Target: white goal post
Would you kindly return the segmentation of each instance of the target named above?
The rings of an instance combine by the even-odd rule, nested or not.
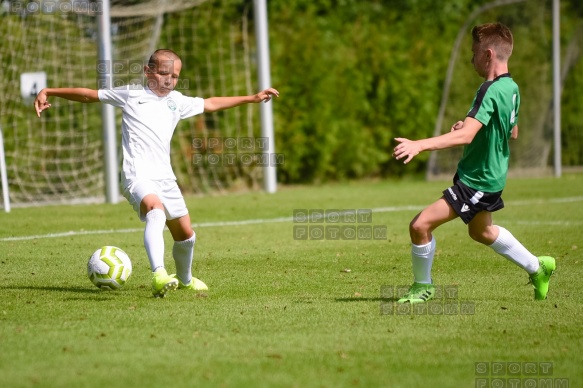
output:
[[[257,45],[259,89],[263,90],[271,86],[268,32],[268,21],[266,0],[254,0],[254,7]],[[269,161],[270,155],[275,153],[275,148],[273,122],[272,103],[270,102],[261,105],[261,132],[263,137],[268,139],[268,146],[264,153]],[[268,164],[264,169],[264,179],[263,184],[265,192],[272,193],[277,191],[276,182],[276,165]]]
[[[114,107],[107,104],[102,104],[101,109],[103,138],[104,158],[105,190],[105,198],[107,203],[118,203],[120,191],[119,185],[118,170],[117,139]],[[110,6],[109,0],[102,0],[101,12],[96,17],[98,36],[98,59],[101,61],[112,61],[111,25]],[[99,74],[100,81],[104,81],[105,74]]]
[[[1,187],[3,195],[3,199],[4,209],[7,214],[11,209],[10,205],[9,190],[7,178],[6,163],[5,153],[4,146],[4,141],[2,128],[0,126],[0,169]]]

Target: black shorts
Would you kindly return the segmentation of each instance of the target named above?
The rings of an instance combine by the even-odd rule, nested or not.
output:
[[[492,193],[488,193],[473,189],[469,187],[460,181],[457,173],[453,180],[453,186],[443,191],[444,198],[467,225],[479,212],[484,211],[493,212],[501,209],[505,206],[501,196],[503,191]]]

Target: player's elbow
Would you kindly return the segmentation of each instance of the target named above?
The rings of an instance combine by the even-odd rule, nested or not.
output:
[[[474,134],[470,133],[460,133],[461,136],[459,138],[460,145],[467,145],[471,143],[475,136]]]
[[[209,106],[207,107],[205,104],[204,112],[207,113],[212,113],[217,111],[218,110],[214,108]]]
[[[81,102],[84,103],[90,103],[99,102],[98,90],[89,89],[85,89],[83,94],[81,96]]]
[[[216,106],[210,101],[207,99],[205,99],[204,102],[204,112],[206,113],[210,113],[215,112],[218,110]]]

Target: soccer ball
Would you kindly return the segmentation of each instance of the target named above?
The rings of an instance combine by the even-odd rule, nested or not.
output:
[[[87,267],[88,277],[94,285],[103,290],[115,290],[119,289],[126,283],[132,272],[132,265],[128,255],[124,251],[117,247],[113,246],[105,246],[95,251],[89,259]]]

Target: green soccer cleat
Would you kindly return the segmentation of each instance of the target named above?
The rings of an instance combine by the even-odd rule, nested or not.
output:
[[[189,284],[185,284],[177,278],[175,274],[171,275],[171,276],[177,279],[179,283],[178,284],[178,289],[189,289],[195,291],[204,291],[208,290],[208,286],[202,281],[194,277],[193,276]]]
[[[534,289],[535,300],[545,300],[547,296],[550,278],[554,272],[556,268],[556,263],[553,257],[546,256],[542,256],[538,258],[540,266],[536,273],[529,275],[530,279],[530,283],[533,285]]]
[[[154,297],[158,297],[163,298],[168,291],[175,290],[179,285],[178,280],[175,278],[167,274],[167,271],[163,268],[159,268],[153,273],[152,282],[152,293]]]
[[[431,284],[414,283],[409,289],[406,295],[405,295],[397,301],[400,304],[409,303],[411,304],[424,303],[428,301],[434,297],[435,293],[435,287]]]

